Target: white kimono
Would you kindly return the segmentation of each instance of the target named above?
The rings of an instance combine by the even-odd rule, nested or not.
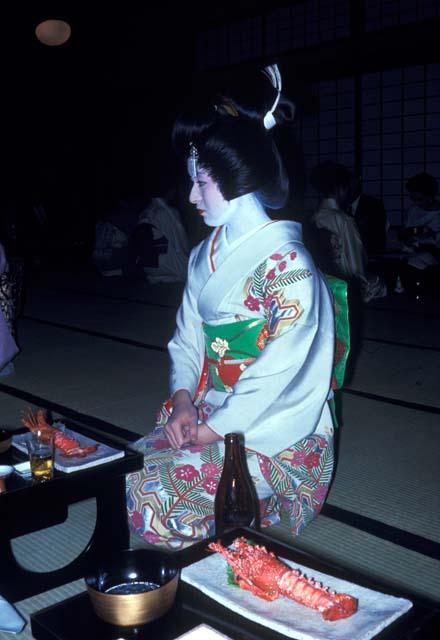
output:
[[[232,244],[228,244],[225,227],[220,227],[192,251],[187,282],[182,304],[177,315],[177,329],[168,346],[172,361],[170,379],[171,393],[185,388],[195,397],[200,419],[221,436],[231,431],[244,433],[247,465],[259,497],[261,527],[267,527],[287,517],[293,535],[298,535],[320,511],[329,488],[333,470],[333,424],[328,402],[335,344],[332,296],[302,243],[299,224],[279,221],[261,224]],[[172,409],[169,400],[158,413],[156,429],[135,444],[144,454],[144,468],[127,476],[127,509],[131,528],[149,543],[172,549],[182,548],[214,534],[214,502],[223,464],[224,448],[221,440],[208,445],[189,445],[175,450],[170,447],[164,428]]]
[[[187,389],[194,397],[203,366],[205,347],[202,322],[214,325],[249,319],[267,319],[270,337],[259,357],[245,369],[229,394],[211,388],[204,399],[214,408],[206,423],[221,436],[231,431],[244,433],[246,448],[272,456],[311,434],[329,434],[332,423],[327,401],[329,395],[335,343],[333,305],[331,294],[302,242],[300,224],[278,220],[258,226],[232,244],[228,244],[224,227],[217,229],[193,250],[190,257],[187,282],[181,306],[177,314],[177,329],[168,347],[171,358],[170,389],[172,394],[179,389]]]

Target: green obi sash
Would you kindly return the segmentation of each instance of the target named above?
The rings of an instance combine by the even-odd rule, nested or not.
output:
[[[258,356],[264,348],[269,334],[266,320],[245,320],[215,326],[203,323],[203,327],[210,378],[213,386],[218,391],[231,393],[233,385],[237,382],[241,374]]]
[[[332,388],[339,389],[343,386],[347,362],[350,350],[350,334],[349,313],[347,295],[347,283],[343,280],[336,277],[325,274],[326,281],[333,295],[334,305],[335,329],[335,336],[336,340],[335,349],[335,356],[333,369]]]
[[[244,370],[257,358],[265,346],[269,335],[268,327],[265,320],[244,320],[215,326],[203,323],[208,369],[212,385],[216,390],[231,393],[235,384]],[[350,348],[350,335],[347,296],[347,285],[345,281],[325,274],[326,281],[333,294],[334,303],[336,338],[335,358],[333,367],[332,386],[334,390],[339,389],[343,386],[345,371]],[[333,400],[330,404],[337,426]]]
[[[335,323],[335,352],[332,379],[332,389],[335,391],[343,387],[347,362],[350,350],[350,333],[349,314],[347,294],[347,283],[343,280],[333,276],[325,274],[326,281],[333,295]],[[339,427],[338,422],[337,413],[335,402],[335,397],[333,396],[329,403],[332,414],[334,426]]]

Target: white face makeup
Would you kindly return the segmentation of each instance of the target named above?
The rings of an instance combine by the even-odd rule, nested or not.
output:
[[[217,184],[205,169],[198,168],[195,176],[190,174],[193,181],[193,185],[189,197],[190,202],[196,206],[199,214],[203,217],[205,224],[212,227],[224,225],[230,222],[236,210],[235,200],[229,201],[225,200]]]
[[[189,198],[190,202],[197,207],[197,211],[203,218],[206,225],[212,227],[225,226],[228,243],[233,242],[259,224],[267,223],[270,219],[261,204],[252,192],[235,198],[229,201],[225,200],[216,181],[210,176],[207,170],[198,165],[198,155],[192,154],[188,159],[188,172],[193,182]]]

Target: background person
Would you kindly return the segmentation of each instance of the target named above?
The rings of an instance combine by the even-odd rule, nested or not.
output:
[[[169,204],[170,195],[147,199],[140,197],[131,197],[120,200],[116,207],[104,219],[97,223],[92,259],[99,272],[105,276],[116,276],[123,275],[128,278],[146,280],[150,282],[185,282],[189,250],[187,236],[182,224],[178,210]]]
[[[139,214],[137,224],[131,235],[129,247],[130,260],[136,259],[136,268],[141,270],[150,283],[161,282],[186,282],[189,252],[188,238],[180,217],[179,211],[170,204],[171,194],[161,197],[153,197],[148,205]]]
[[[104,276],[122,276],[129,261],[129,239],[137,223],[140,212],[145,205],[145,198],[138,196],[123,196],[116,203],[112,203],[95,226],[95,235],[92,253],[92,262],[100,273]]]
[[[13,284],[8,276],[9,267],[6,255],[2,244],[0,244],[0,377],[4,377],[14,373],[14,364],[12,361],[17,354],[19,350],[14,338],[15,310],[14,290]]]
[[[348,214],[353,216],[357,225],[362,242],[364,248],[368,258],[372,258],[385,252],[387,243],[388,220],[383,202],[378,198],[362,192],[362,182],[360,176],[354,176],[350,191],[350,201],[346,210]]]
[[[416,253],[430,253],[438,262],[440,251],[440,203],[436,197],[438,193],[438,183],[434,177],[426,173],[422,173],[414,176],[407,181],[405,185],[406,190],[412,203],[405,213],[403,228],[400,233],[400,237],[406,246]]]
[[[404,286],[412,297],[418,298],[425,293],[438,295],[439,291],[440,263],[440,203],[436,197],[438,193],[438,182],[431,174],[421,173],[410,178],[405,185],[406,190],[412,203],[405,213],[403,226],[398,235],[402,243],[407,256],[399,271]]]
[[[310,183],[321,196],[321,200],[316,211],[312,215],[310,222],[306,223],[309,244],[313,244],[312,254],[316,260],[326,273],[341,278],[350,283],[353,289],[358,289],[363,302],[367,302],[376,297],[383,297],[386,293],[386,288],[380,277],[376,275],[369,274],[367,270],[367,255],[355,219],[345,211],[349,201],[353,179],[351,171],[345,166],[335,162],[329,161],[316,166],[310,173]]]

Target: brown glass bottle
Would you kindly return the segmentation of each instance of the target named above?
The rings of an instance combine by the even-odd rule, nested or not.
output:
[[[214,507],[215,521],[215,534],[219,536],[232,529],[244,526],[259,528],[259,505],[256,491],[247,466],[245,451],[240,441],[238,434],[230,433],[224,436],[225,449],[223,469],[216,494]]]

